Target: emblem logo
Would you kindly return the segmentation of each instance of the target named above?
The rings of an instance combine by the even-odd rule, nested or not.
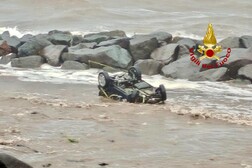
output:
[[[217,60],[217,62],[214,64],[202,64],[202,68],[209,68],[207,69],[213,68],[217,68],[223,66],[223,65],[228,59],[230,55],[231,51],[231,49],[229,48],[227,49],[227,53],[225,57],[222,61],[219,61],[220,59],[220,57],[215,54],[217,54],[222,51],[222,47],[221,46],[217,44],[217,41],[214,32],[212,24],[208,24],[208,26],[206,34],[203,40],[203,45],[197,45],[189,50],[190,51],[191,61],[195,63],[196,65],[200,66],[202,60],[204,59]],[[196,58],[194,54],[195,50],[196,51],[201,54],[200,55],[199,58]]]

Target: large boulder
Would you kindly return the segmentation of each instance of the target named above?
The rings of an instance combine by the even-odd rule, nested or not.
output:
[[[31,166],[18,159],[14,157],[4,153],[0,153],[0,168],[32,168]]]
[[[113,45],[113,46],[104,47],[100,47],[95,49],[82,49],[69,52],[62,55],[62,59],[65,61],[67,60],[78,61],[82,63],[90,64],[89,63],[89,61],[91,61],[107,65],[120,68],[126,68],[130,66],[132,62],[132,58],[127,50],[124,49],[117,45]]]
[[[180,40],[177,42],[177,44],[184,45],[189,49],[195,46],[196,44],[192,39],[188,38],[184,38]]]
[[[178,44],[170,44],[163,46],[154,50],[151,54],[151,58],[157,61],[161,61],[162,63],[166,65],[170,63],[171,62],[175,61],[178,57],[179,49],[180,49]]]
[[[118,38],[106,41],[101,42],[96,46],[99,47],[106,46],[117,45],[121,46],[123,48],[128,50],[129,48],[130,41],[129,41],[130,39],[126,37],[122,37],[124,38]]]
[[[9,31],[4,31],[1,35],[1,39],[5,39],[10,37],[10,35]]]
[[[219,44],[220,45],[221,45],[223,49],[232,48],[241,48],[242,46],[240,42],[240,37],[230,37],[226,38],[220,41]]]
[[[115,38],[116,37],[127,37],[124,31],[120,30],[114,30],[112,31],[108,31],[96,33],[91,33],[84,36],[84,38],[90,37],[94,35],[104,36],[111,37],[109,38],[113,37]]]
[[[60,64],[61,59],[60,61],[60,59],[63,52],[67,52],[68,50],[67,51],[67,46],[65,45],[50,45],[46,47],[41,50],[40,55],[44,57],[49,65],[55,66],[59,66]]]
[[[73,35],[72,38],[72,46],[78,45],[78,44],[82,43],[84,39],[82,35]]]
[[[96,42],[98,44],[104,41],[105,41],[117,38],[127,37],[124,31],[118,30],[112,30],[114,31],[110,31],[95,33],[93,33],[85,35],[84,36],[83,42]]]
[[[33,38],[26,42],[18,48],[18,55],[19,57],[23,57],[33,55],[39,55],[40,51],[45,47],[51,45],[52,43],[46,39],[42,37],[36,36],[38,37],[33,37]]]
[[[155,31],[157,32],[153,32],[148,35],[151,37],[155,37],[158,41],[160,43],[164,42],[169,43],[172,41],[172,35],[169,33],[161,31]]]
[[[111,37],[104,35],[103,35],[93,34],[95,35],[87,36],[88,37],[84,36],[83,42],[87,43],[91,43],[94,42],[98,44],[103,41],[106,41],[112,39]]]
[[[15,58],[11,60],[11,65],[12,67],[27,68],[35,68],[40,67],[44,62],[45,64],[45,59],[43,57],[36,55],[32,55],[34,56],[25,57]]]
[[[238,71],[241,67],[243,67],[248,64],[252,64],[252,48],[245,49],[243,48],[236,48],[232,49],[229,57],[226,62],[225,62],[223,66],[228,68],[229,69],[228,74],[230,77],[235,78],[237,77]],[[222,60],[224,61],[225,57],[223,58],[222,56]]]
[[[55,45],[64,45],[71,46],[71,41],[72,43],[73,38],[71,33],[67,31],[62,31],[55,30],[51,31],[48,33],[49,37],[48,35],[48,40],[52,42]]]
[[[89,66],[87,64],[78,62],[76,61],[66,61],[62,64],[61,69],[74,70],[85,70],[89,68]]]
[[[248,79],[252,81],[252,64],[249,64],[243,67],[238,70],[238,75],[243,78]]]
[[[243,48],[248,48],[252,47],[252,36],[246,35],[245,36],[241,36],[240,41],[241,44]]]
[[[27,34],[23,35],[20,39],[21,43],[23,44],[27,42],[33,38],[34,36],[30,34]]]
[[[152,75],[159,74],[163,65],[161,62],[153,60],[154,59],[148,59],[144,60],[139,60],[136,62],[135,62],[134,66],[140,67],[139,68],[143,74],[150,75]]]
[[[201,67],[195,64],[190,60],[190,56],[188,55],[187,57],[186,55],[182,57],[182,58],[175,61],[165,66],[161,69],[161,73],[165,76],[168,77],[184,79],[189,79],[190,77],[191,76],[200,71]]]
[[[134,61],[136,61],[140,59],[148,59],[150,58],[150,54],[158,47],[158,40],[155,38],[147,36],[137,35],[138,36],[134,36],[134,38],[130,40],[130,50],[133,57]]]
[[[72,52],[73,51],[82,49],[87,48],[88,48],[92,49],[98,44],[94,42],[92,43],[80,43],[74,46],[68,48],[69,52]]]
[[[189,77],[189,80],[194,81],[202,81],[206,80],[211,81],[221,81],[229,79],[229,77],[227,75],[228,68],[224,67],[219,67],[221,68],[216,68],[207,70],[205,71],[199,72],[194,74]]]
[[[3,56],[8,54],[12,52],[11,48],[7,43],[6,41],[0,40],[0,56]]]
[[[18,56],[14,53],[10,53],[10,54],[2,56],[0,60],[0,64],[7,64],[12,61],[10,60],[17,57]]]

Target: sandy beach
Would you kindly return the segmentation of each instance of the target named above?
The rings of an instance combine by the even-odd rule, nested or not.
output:
[[[0,122],[0,147],[2,151],[12,155],[30,164],[34,167],[51,167],[55,168],[66,167],[82,168],[85,167],[155,167],[163,168],[167,167],[210,168],[214,167],[231,168],[249,168],[252,164],[251,160],[252,152],[251,148],[252,142],[252,128],[249,126],[233,124],[218,120],[210,119],[204,119],[200,117],[189,115],[178,115],[169,111],[169,103],[158,105],[154,105],[132,104],[128,103],[111,101],[97,96],[98,91],[95,85],[69,84],[57,84],[34,82],[22,82],[13,77],[1,77],[0,82],[1,87],[0,106],[0,111],[1,115]]]

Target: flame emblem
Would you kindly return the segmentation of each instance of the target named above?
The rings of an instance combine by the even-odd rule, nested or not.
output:
[[[219,60],[220,59],[216,54],[222,51],[222,49],[220,45],[217,45],[217,41],[215,36],[212,24],[208,24],[208,26],[206,34],[203,40],[203,42],[204,46],[199,45],[198,48],[198,52],[202,54],[202,56],[198,59],[201,60],[206,58],[211,59],[215,59]]]

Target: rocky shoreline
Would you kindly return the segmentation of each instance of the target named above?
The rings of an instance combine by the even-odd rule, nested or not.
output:
[[[228,37],[217,43],[222,46],[223,51],[219,55],[222,60],[226,56],[227,48],[231,48],[230,56],[223,66],[219,67],[215,67],[210,69],[195,65],[190,59],[190,54],[189,49],[199,44],[202,44],[202,40],[193,39],[181,37],[174,37],[170,34],[166,32],[155,32],[143,35],[135,35],[131,37],[127,37],[125,31],[117,30],[106,32],[102,32],[84,35],[74,35],[67,31],[52,30],[46,34],[31,35],[27,34],[20,38],[14,36],[10,36],[9,32],[5,32],[0,35],[0,64],[8,64],[10,61],[12,67],[27,68],[39,68],[42,64],[47,63],[52,66],[61,66],[62,69],[83,70],[90,68],[103,68],[107,70],[114,70],[108,66],[118,69],[126,69],[133,65],[140,67],[143,74],[151,75],[160,74],[166,77],[170,77],[176,79],[201,80],[218,81],[235,80],[250,83],[252,82],[252,36]],[[216,61],[206,60],[202,62],[211,65],[216,64]]]

